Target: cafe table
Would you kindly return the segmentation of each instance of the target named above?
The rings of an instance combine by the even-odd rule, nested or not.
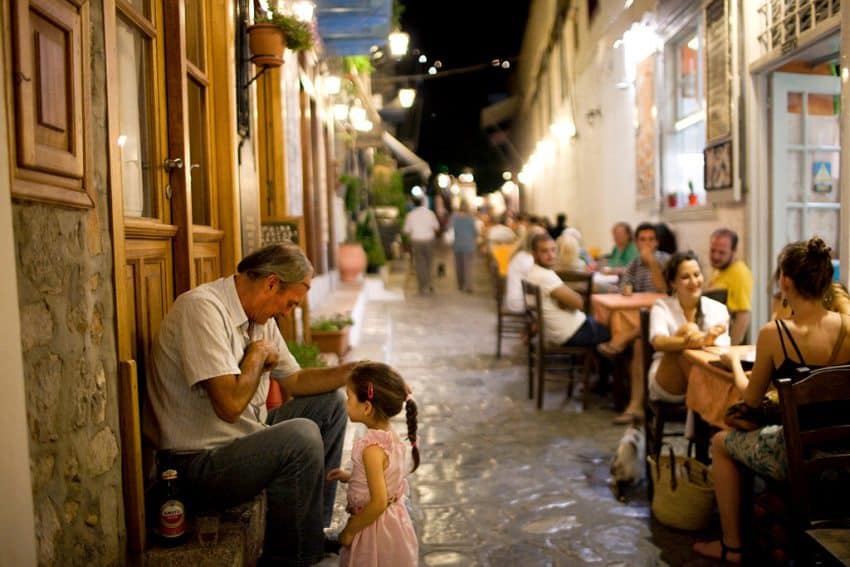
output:
[[[627,296],[619,293],[594,293],[591,297],[592,311],[594,319],[609,328],[612,338],[616,343],[618,338],[626,335],[633,334],[640,329],[640,309],[645,308],[650,308],[658,298],[665,298],[667,294],[651,292],[638,292]],[[637,348],[633,350],[630,371],[621,357],[615,357],[615,389],[614,396],[616,409],[621,409],[628,400],[628,376],[623,375],[632,372],[643,372],[643,358],[641,349]]]
[[[729,350],[736,351],[742,360],[754,360],[755,345],[740,345],[729,347],[706,347],[702,349],[689,349],[684,351],[683,356],[689,364],[686,404],[688,408],[698,413],[705,422],[720,428],[729,429],[723,422],[727,408],[741,399],[741,393],[735,386],[733,373],[725,368],[718,366],[721,354]]]

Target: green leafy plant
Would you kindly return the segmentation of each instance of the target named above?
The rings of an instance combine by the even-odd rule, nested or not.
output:
[[[352,69],[361,74],[370,74],[373,72],[374,68],[369,57],[364,55],[356,55],[352,56],[347,56],[343,57],[344,67],[347,71]]]
[[[333,331],[340,330],[348,326],[352,326],[354,322],[350,315],[345,313],[336,313],[316,318],[311,324],[311,329],[315,331]]]
[[[367,269],[373,272],[385,264],[387,260],[385,252],[378,233],[377,226],[374,216],[371,210],[366,212],[362,221],[357,224],[356,235],[356,239],[362,244],[367,256]]]
[[[301,368],[321,368],[327,365],[326,361],[320,357],[320,351],[318,346],[314,344],[294,343],[287,344],[288,349],[295,359]]]
[[[405,193],[402,174],[397,170],[393,170],[389,177],[381,176],[373,176],[370,191],[371,201],[374,206],[390,206],[395,207],[398,211],[398,221],[403,223],[406,212],[406,207],[407,199]]]
[[[294,51],[302,51],[310,49],[313,45],[314,40],[310,25],[291,16],[274,12],[268,12],[265,19],[258,20],[258,23],[272,23],[278,26],[283,32],[285,36],[287,48]]]
[[[361,182],[358,177],[346,174],[341,175],[339,180],[341,184],[345,185],[346,189],[344,198],[345,208],[349,215],[353,217],[359,211],[361,199]]]

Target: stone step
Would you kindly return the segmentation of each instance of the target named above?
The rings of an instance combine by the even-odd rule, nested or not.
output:
[[[188,537],[185,543],[175,547],[162,547],[156,543],[145,552],[143,564],[147,567],[255,567],[262,552],[265,526],[265,494],[263,493],[250,502],[226,510],[218,516],[219,524],[217,534],[211,537],[215,540],[202,543],[199,539],[197,519],[190,520]]]

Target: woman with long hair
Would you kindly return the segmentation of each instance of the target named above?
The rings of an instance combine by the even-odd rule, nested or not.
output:
[[[850,362],[850,341],[847,336],[850,325],[850,316],[828,309],[824,300],[831,290],[833,270],[829,248],[820,237],[814,237],[809,240],[787,244],[779,256],[779,286],[782,304],[788,313],[787,318],[768,322],[758,334],[755,364],[748,379],[736,354],[732,351],[721,358],[732,369],[737,388],[742,391],[743,402],[754,408],[759,406],[772,381],[782,377],[788,377],[804,367],[811,369]],[[748,431],[735,429],[718,433],[712,439],[713,474],[722,531],[721,540],[695,543],[694,550],[699,554],[731,563],[741,563],[743,547],[740,518],[741,504],[742,466],[782,481],[788,472],[782,425],[769,425]]]

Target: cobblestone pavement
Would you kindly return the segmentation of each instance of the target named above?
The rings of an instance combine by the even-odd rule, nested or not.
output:
[[[410,384],[420,407],[420,447],[423,463],[411,477],[411,513],[419,535],[422,566],[482,566],[629,565],[711,565],[692,556],[693,535],[673,533],[651,520],[643,486],[636,489],[622,502],[616,499],[610,485],[609,463],[623,429],[609,423],[614,414],[608,399],[591,395],[586,412],[565,398],[565,387],[554,382],[547,390],[543,411],[538,411],[527,397],[527,380],[521,344],[508,342],[507,356],[495,359],[495,317],[490,285],[482,259],[476,267],[475,294],[463,294],[456,290],[450,252],[437,255],[447,265],[446,277],[435,280],[436,294],[416,296],[414,279],[402,272],[391,274],[386,298],[369,298],[360,343],[351,357],[382,360],[396,367]],[[398,432],[405,434],[405,422],[398,420]],[[404,299],[391,293],[405,291]],[[340,489],[338,508],[344,495]],[[345,521],[341,509],[338,521]]]

